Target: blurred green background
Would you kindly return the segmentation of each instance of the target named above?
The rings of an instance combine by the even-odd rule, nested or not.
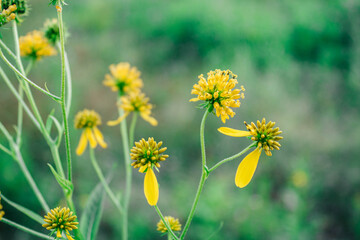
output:
[[[169,159],[162,164],[161,172],[157,174],[160,187],[159,205],[164,214],[178,217],[183,225],[193,200],[201,172],[199,129],[203,111],[196,108],[196,103],[189,103],[191,89],[199,74],[218,68],[231,70],[239,76],[238,81],[246,87],[245,97],[234,118],[227,122],[225,126],[244,129],[243,121],[251,122],[263,117],[276,122],[283,132],[282,148],[270,157],[263,154],[252,182],[244,189],[237,188],[234,183],[235,170],[241,158],[222,166],[211,175],[206,184],[187,239],[207,239],[212,234],[212,240],[233,239],[327,239],[331,240],[360,239],[360,37],[360,0],[251,0],[212,0],[204,1],[184,0],[180,1],[150,0],[68,0],[64,10],[64,17],[69,34],[66,44],[73,75],[73,102],[70,116],[71,124],[77,111],[88,108],[98,111],[105,122],[117,118],[116,95],[101,84],[110,64],[127,61],[140,69],[145,86],[144,90],[155,106],[154,113],[160,124],[154,128],[140,118],[134,139],[152,136],[158,141],[162,140],[168,148]],[[62,192],[45,164],[52,163],[50,152],[43,138],[26,116],[23,149],[26,163],[52,208],[63,202]],[[130,239],[165,239],[156,230],[157,214],[146,202],[143,192],[143,175],[134,170],[134,182],[130,213]],[[4,153],[0,151],[0,189],[5,196],[43,215],[41,208],[16,163]],[[111,187],[119,193],[124,187],[124,174],[121,138],[118,129],[104,125],[100,127],[109,145],[108,150],[99,149],[95,152],[104,172],[108,173],[117,164]],[[249,144],[249,139],[231,138],[218,133],[216,129],[224,124],[212,115],[207,122],[205,132],[209,166],[224,158],[235,154]],[[84,207],[87,197],[98,181],[87,152],[81,158],[74,155],[80,132],[72,128],[70,132],[74,159],[75,201],[80,213]],[[52,57],[38,62],[29,77],[42,86],[46,83],[52,92],[59,92],[60,80],[60,57]],[[46,18],[56,18],[56,11],[43,0],[30,0],[31,11],[19,28],[20,35],[41,28]],[[4,82],[0,80],[0,120],[13,134],[16,121],[16,100],[8,90]],[[120,217],[106,198],[98,239],[120,239]],[[42,231],[41,227],[3,202],[7,218]],[[0,223],[0,239],[37,239]],[[60,108],[41,94],[33,90],[44,118],[53,107],[60,118]],[[9,25],[0,29],[6,43],[12,46],[12,32]],[[0,142],[6,145],[6,139],[0,134]],[[65,156],[62,150],[62,158],[65,164]],[[9,73],[15,83],[14,74]]]

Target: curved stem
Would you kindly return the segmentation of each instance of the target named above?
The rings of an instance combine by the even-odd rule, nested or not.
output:
[[[138,114],[137,112],[134,112],[129,131],[129,146],[132,146],[134,143],[134,134],[137,120]]]
[[[168,231],[175,240],[178,240],[179,239],[172,230],[167,221],[165,221],[165,220],[162,213],[161,212],[157,205],[154,206],[154,207],[159,216],[163,222]]]
[[[184,239],[192,220],[199,200],[204,184],[207,178],[208,174],[205,169],[207,168],[206,165],[206,160],[205,141],[204,132],[206,120],[210,112],[206,109],[206,113],[205,111],[201,124],[200,129],[200,141],[201,145],[202,161],[202,173],[201,177],[195,197],[193,204],[188,217],[182,233],[181,234],[180,239]]]
[[[207,171],[210,173],[220,166],[225,163],[233,160],[239,157],[248,151],[248,150],[256,145],[256,143],[253,143],[251,144],[240,152],[228,158],[222,160],[216,164],[211,168]]]
[[[14,222],[5,218],[3,218],[2,217],[1,222],[3,222],[18,229],[33,235],[44,239],[48,239],[50,240],[54,238],[47,235],[43,234],[28,228],[24,226]]]
[[[125,163],[126,177],[126,187],[125,191],[123,207],[122,224],[122,239],[124,240],[128,239],[128,211],[130,199],[131,192],[132,176],[132,172],[130,160],[129,137],[128,139],[127,128],[126,119],[124,119],[121,123],[121,127],[120,125],[121,131],[122,139]],[[124,114],[124,110],[120,108],[119,113],[120,117]]]
[[[13,58],[15,59],[13,60],[17,60],[17,58],[15,54],[10,50],[4,42],[0,39],[0,43],[1,47],[5,49],[8,54]]]
[[[110,199],[118,210],[119,210],[120,214],[122,214],[123,210],[120,205],[119,201],[116,198],[109,186],[98,164],[95,156],[94,149],[90,147],[90,155],[91,161],[96,172],[102,184]]]

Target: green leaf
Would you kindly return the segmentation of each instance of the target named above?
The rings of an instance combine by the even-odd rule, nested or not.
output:
[[[73,192],[73,186],[72,182],[68,181],[70,180],[65,179],[59,175],[53,167],[49,164],[48,165],[50,168],[52,172],[60,186],[70,192]]]
[[[55,124],[56,127],[58,131],[58,137],[56,141],[56,143],[59,147],[59,143],[60,144],[63,132],[63,128],[62,127],[58,120],[53,116],[50,116],[50,117]]]
[[[28,216],[28,217],[41,224],[43,224],[45,223],[42,217],[34,212],[8,199],[2,194],[0,194],[1,198],[10,205],[19,211]]]
[[[52,117],[55,111],[55,109],[52,109],[52,110],[49,115],[46,122],[46,129],[50,136],[52,124],[53,122],[51,117]]]
[[[99,183],[92,192],[87,202],[83,213],[80,220],[80,230],[86,240],[95,240],[98,231],[103,210],[103,201],[105,193],[104,189],[101,183]]]

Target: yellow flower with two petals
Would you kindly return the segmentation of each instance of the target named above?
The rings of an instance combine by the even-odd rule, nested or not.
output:
[[[76,150],[77,155],[82,155],[85,150],[86,150],[87,144],[89,142],[91,148],[95,148],[98,144],[103,148],[107,148],[107,144],[105,143],[104,138],[97,126],[101,124],[101,119],[99,115],[99,114],[92,110],[85,109],[82,111],[78,112],[75,118],[75,128],[79,129],[83,129],[83,130],[78,146]]]
[[[279,136],[282,132],[278,127],[274,128],[275,122],[268,122],[267,124],[264,117],[261,122],[258,120],[256,124],[252,122],[248,124],[244,122],[248,131],[237,130],[235,129],[224,127],[219,128],[218,131],[226,135],[234,137],[241,137],[252,136],[251,139],[256,142],[256,149],[250,153],[242,160],[237,169],[235,178],[235,182],[236,186],[242,188],[248,185],[252,178],[258,165],[258,161],[260,157],[262,150],[264,150],[266,155],[270,156],[272,155],[271,150],[279,150],[280,145],[278,141],[279,140],[283,139],[283,137]]]

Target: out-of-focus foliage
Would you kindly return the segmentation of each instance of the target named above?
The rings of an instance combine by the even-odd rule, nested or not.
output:
[[[236,188],[234,183],[235,169],[241,158],[216,170],[205,186],[201,201],[187,237],[191,239],[205,239],[213,233],[213,239],[360,239],[360,124],[360,2],[356,0],[312,0],[294,1],[236,0],[180,1],[78,0],[68,2],[63,11],[69,35],[66,45],[72,67],[74,96],[70,120],[79,109],[93,108],[101,114],[104,121],[116,118],[115,95],[101,84],[110,64],[128,60],[142,72],[146,93],[155,105],[154,114],[160,125],[154,128],[140,119],[134,140],[151,136],[163,140],[168,148],[169,160],[164,163],[158,176],[160,187],[159,205],[164,213],[179,218],[183,225],[189,211],[200,175],[200,160],[199,129],[202,112],[189,102],[192,85],[197,82],[197,75],[217,68],[230,69],[239,76],[239,82],[246,87],[245,97],[236,115],[226,126],[244,129],[243,120],[250,122],[264,117],[275,122],[284,131],[281,151],[277,151],[271,158],[262,156],[253,180],[245,189]],[[27,119],[23,149],[25,161],[52,205],[60,203],[61,192],[45,164],[51,161],[49,151],[37,131]],[[157,215],[147,204],[142,191],[142,175],[134,171],[133,195],[130,207],[130,239],[161,239],[156,231]],[[0,151],[0,190],[9,198],[41,213],[40,207],[15,163]],[[209,166],[222,159],[236,153],[249,144],[248,140],[227,137],[217,132],[216,128],[224,125],[215,117],[210,116],[205,132]],[[112,188],[123,189],[124,181],[120,135],[114,128],[103,126],[102,130],[109,145],[107,150],[96,150],[104,172],[108,172],[116,165]],[[89,158],[85,155],[74,160],[75,200],[82,210],[87,198],[98,181],[89,163]],[[41,28],[46,18],[55,17],[55,10],[42,0],[31,0],[31,11],[20,27],[20,34]],[[54,58],[37,64],[30,77],[40,84],[46,84],[53,91],[59,90],[59,59]],[[117,239],[120,235],[120,218],[109,201],[105,200],[104,216],[100,226],[98,239]],[[10,130],[16,121],[16,101],[0,80],[0,119]],[[0,237],[6,239],[35,239],[0,223]],[[3,202],[7,217],[29,226],[35,225]],[[40,94],[35,94],[43,112],[54,107]],[[12,42],[11,29],[5,28],[0,31],[6,42]],[[77,143],[80,133],[71,128],[72,144]]]

